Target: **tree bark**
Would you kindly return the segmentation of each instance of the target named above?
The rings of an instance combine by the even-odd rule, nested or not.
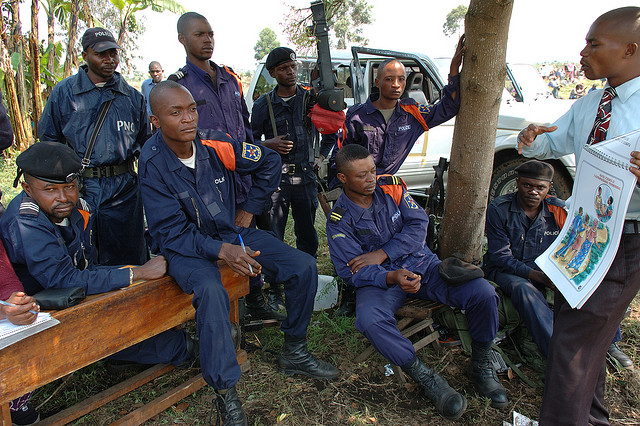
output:
[[[29,44],[31,55],[31,77],[32,97],[33,103],[32,108],[33,134],[35,140],[37,137],[37,127],[43,108],[41,92],[40,60],[40,56],[38,40],[38,26],[39,0],[32,0],[31,11],[31,32],[29,38]]]
[[[55,45],[54,39],[55,35],[54,31],[55,15],[54,16],[55,11],[53,5],[54,4],[49,4],[49,8],[47,16],[47,24],[48,44],[47,48],[50,49],[46,68],[53,76],[55,73]]]
[[[5,96],[8,106],[8,111],[11,121],[16,146],[21,151],[27,148],[30,143],[30,138],[28,138],[25,130],[23,117],[19,105],[14,75],[6,43],[4,37],[0,45],[0,63],[5,75]]]
[[[64,65],[63,76],[65,78],[69,77],[73,72],[74,65],[77,61],[77,57],[75,47],[77,36],[78,12],[79,0],[71,0],[71,7],[69,15],[69,19],[68,44],[67,53]]]
[[[472,263],[481,264],[486,206],[492,170],[497,121],[506,72],[506,50],[509,25],[514,0],[471,0],[465,20],[466,46],[464,65],[461,75],[461,107],[456,119],[449,171],[444,215],[439,239],[441,258],[454,256]]]
[[[25,55],[23,43],[22,29],[19,10],[19,6],[20,2],[17,0],[12,0],[10,5],[12,18],[11,25],[11,41],[9,45],[9,54],[16,52],[18,53],[18,63],[15,75],[15,81],[19,104],[21,111],[26,112],[27,110],[27,93],[24,74],[24,59]]]

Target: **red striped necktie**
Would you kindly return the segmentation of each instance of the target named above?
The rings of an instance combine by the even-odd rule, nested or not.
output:
[[[611,116],[611,104],[612,100],[616,95],[615,89],[611,87],[607,87],[604,92],[600,101],[595,121],[592,129],[589,135],[587,142],[588,145],[594,144],[599,142],[605,140]]]

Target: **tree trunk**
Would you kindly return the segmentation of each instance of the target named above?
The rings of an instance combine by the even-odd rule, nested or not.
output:
[[[48,47],[46,48],[50,49],[49,52],[48,59],[46,67],[49,72],[53,75],[55,74],[55,45],[54,36],[55,38],[54,28],[55,18],[53,5],[50,5],[47,16]]]
[[[11,26],[11,41],[9,45],[9,54],[16,52],[18,53],[18,64],[15,76],[16,90],[17,90],[19,106],[23,112],[27,112],[27,93],[24,74],[24,59],[25,55],[23,43],[23,37],[21,31],[22,30],[19,9],[20,2],[17,0],[11,0],[11,13],[12,17]]]
[[[43,106],[41,92],[40,60],[40,56],[38,40],[38,26],[39,0],[32,0],[31,11],[31,31],[29,39],[29,43],[31,55],[31,81],[33,105],[32,108],[33,134],[35,140],[37,137],[37,126],[42,112]]]
[[[461,107],[456,119],[449,171],[444,215],[440,237],[440,255],[442,259],[452,256],[477,264],[481,262],[486,207],[492,169],[497,121],[506,72],[506,50],[509,25],[513,4],[513,0],[471,0],[465,20],[467,47],[461,79]]]
[[[72,0],[69,16],[68,45],[66,58],[64,66],[63,77],[66,78],[70,76],[73,72],[74,64],[77,62],[75,46],[77,38],[78,10],[79,2],[81,0]]]
[[[27,148],[30,144],[30,138],[28,138],[25,130],[23,118],[19,105],[15,81],[10,59],[5,40],[0,43],[0,63],[5,75],[5,95],[8,106],[8,111],[13,129],[16,147],[21,151]]]

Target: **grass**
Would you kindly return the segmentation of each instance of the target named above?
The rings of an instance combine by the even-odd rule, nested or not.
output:
[[[278,328],[266,328],[245,335],[251,370],[243,375],[237,386],[251,425],[484,425],[499,425],[504,420],[510,421],[514,410],[537,420],[542,397],[542,388],[530,389],[517,378],[501,377],[511,402],[506,409],[500,410],[490,408],[487,399],[476,396],[464,372],[470,359],[459,347],[445,348],[438,352],[429,347],[420,350],[419,355],[426,363],[444,376],[454,388],[466,395],[468,402],[467,412],[456,422],[444,420],[414,383],[399,384],[393,376],[386,376],[384,366],[388,362],[377,353],[362,363],[355,363],[354,358],[368,345],[363,336],[355,330],[353,318],[338,318],[330,310],[313,314],[309,328],[309,348],[321,358],[330,361],[342,371],[339,379],[327,382],[282,375],[276,368],[276,356],[282,344],[282,334]],[[45,417],[57,412],[137,373],[133,370],[114,374],[103,360],[38,389],[32,399]],[[169,373],[85,416],[73,423],[79,425],[101,425],[110,423],[198,373],[196,369],[176,370]],[[640,417],[640,377],[637,370],[614,372],[608,375],[606,399],[613,425],[637,424]],[[147,425],[208,425],[213,393],[209,387],[204,387],[148,421]],[[634,360],[634,365],[640,365],[640,302],[638,298],[632,304],[632,314],[622,323],[623,339],[619,346]],[[318,268],[320,274],[334,275],[324,231],[325,217],[319,209],[316,224],[319,234]],[[4,204],[19,191],[10,188],[16,171],[13,160],[0,161],[0,187],[5,194]],[[523,370],[532,381],[537,382],[540,374],[524,366]],[[293,245],[294,237],[289,225],[285,241]],[[191,334],[196,332],[192,321],[183,325]]]

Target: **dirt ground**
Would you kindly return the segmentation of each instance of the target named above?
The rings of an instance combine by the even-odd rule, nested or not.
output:
[[[309,331],[310,349],[317,355],[338,365],[342,373],[339,379],[327,382],[282,375],[275,367],[276,354],[282,342],[281,334],[276,327],[245,334],[251,367],[242,377],[237,386],[251,425],[482,425],[502,425],[502,421],[510,421],[514,410],[537,420],[542,397],[542,387],[531,388],[517,378],[501,377],[510,399],[508,407],[501,410],[490,408],[487,400],[477,396],[464,373],[470,359],[459,346],[443,348],[438,352],[430,347],[419,350],[419,357],[443,375],[455,389],[465,394],[468,400],[468,409],[461,419],[455,422],[443,420],[412,380],[402,386],[395,378],[384,374],[386,361],[377,354],[357,365],[353,360],[366,346],[365,340],[354,328],[352,319],[336,318],[330,310],[314,315]],[[114,374],[103,361],[53,383],[36,392],[34,400],[38,406],[55,390],[55,395],[39,409],[46,416],[137,372],[136,371]],[[198,373],[197,369],[174,371],[80,419],[74,424],[97,425],[107,424],[160,395],[171,387]],[[616,372],[610,368],[606,395],[613,425],[640,425],[640,378],[638,370]],[[148,425],[184,424],[189,425],[209,424],[213,394],[211,388],[205,387],[147,422]],[[620,345],[634,360],[636,366],[640,364],[640,303],[637,297],[632,313],[623,323],[623,340]],[[541,374],[524,367],[525,374],[535,383],[541,383]],[[186,326],[193,333],[193,324]]]

